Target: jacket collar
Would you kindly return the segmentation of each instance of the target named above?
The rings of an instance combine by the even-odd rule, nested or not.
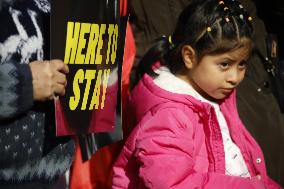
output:
[[[172,102],[183,104],[191,107],[195,111],[199,113],[205,114],[210,114],[212,106],[209,102],[204,100],[204,102],[193,97],[195,95],[200,95],[196,91],[194,91],[190,85],[176,77],[170,73],[165,72],[157,77],[157,79],[153,79],[150,75],[145,74],[138,84],[134,89],[130,98],[131,103],[135,106],[136,114],[138,120],[148,111],[153,108],[163,103]],[[169,79],[164,80],[165,76],[167,75]],[[220,101],[221,104],[224,101]]]

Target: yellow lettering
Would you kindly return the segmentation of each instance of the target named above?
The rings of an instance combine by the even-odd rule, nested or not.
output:
[[[110,73],[110,69],[106,69],[108,70],[104,70],[104,74],[103,85],[103,92],[101,102],[101,109],[105,108],[104,107],[104,104],[106,92],[108,81]]]
[[[86,81],[87,79],[84,95],[82,105],[81,110],[85,110],[86,109],[86,105],[88,100],[89,94],[91,83],[91,82],[95,77],[96,70],[86,70],[85,77]]]
[[[114,25],[112,24],[110,24],[108,30],[108,35],[109,37],[108,42],[107,55],[106,60],[106,64],[110,63],[109,62],[109,57],[111,49],[112,37],[114,30]]]
[[[78,84],[79,83],[83,83],[84,77],[84,73],[83,69],[79,69],[76,74],[74,78],[73,84],[73,88],[74,96],[71,96],[69,100],[69,104],[70,110],[75,110],[77,107],[79,103],[80,99],[80,88]]]
[[[95,109],[98,109],[99,103],[100,92],[101,84],[102,70],[98,70],[97,78],[93,94],[91,102],[89,109],[89,110],[93,110],[94,109],[94,105],[95,105]]]
[[[103,46],[103,39],[102,37],[104,33],[105,35],[106,25],[107,24],[101,24],[100,31],[99,39],[98,44],[97,50],[96,53],[96,60],[95,64],[100,64],[102,63],[102,59],[101,50]]]
[[[95,58],[95,50],[98,42],[99,34],[99,25],[97,24],[92,24],[91,28],[89,41],[88,46],[88,47],[85,59],[85,64],[91,63],[89,64],[94,64]]]
[[[114,64],[116,59],[117,44],[118,34],[118,25],[116,24],[114,29],[113,40],[112,45],[112,49],[111,60],[112,64]]]
[[[82,54],[82,49],[85,47],[86,43],[85,34],[90,32],[90,30],[91,24],[87,23],[82,23],[81,26],[81,28],[79,40],[77,51],[76,60],[76,64],[82,64],[84,63],[85,55]]]
[[[67,64],[69,63],[72,64],[74,63],[74,61],[76,53],[78,39],[80,27],[80,23],[75,23],[75,30],[74,27],[74,22],[68,22],[67,27],[66,43],[65,50],[64,63]],[[71,59],[70,56],[70,50],[71,52]],[[74,34],[73,32],[74,29]],[[71,50],[72,48],[72,52]],[[70,61],[69,59],[70,57]]]

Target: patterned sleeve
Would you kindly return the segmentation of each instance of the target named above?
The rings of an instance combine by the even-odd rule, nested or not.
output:
[[[12,119],[16,116],[27,111],[28,109],[32,107],[33,103],[33,96],[32,77],[30,69],[28,64],[16,64],[12,62],[7,62],[0,65],[0,123],[5,120]]]

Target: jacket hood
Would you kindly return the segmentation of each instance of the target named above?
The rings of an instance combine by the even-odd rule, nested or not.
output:
[[[133,90],[130,97],[130,102],[135,112],[135,114],[137,121],[141,121],[140,120],[146,112],[153,110],[157,107],[165,103],[171,102],[184,104],[191,107],[193,111],[200,112],[204,112],[202,111],[208,112],[212,106],[208,103],[201,102],[201,101],[196,99],[190,95],[186,94],[176,93],[165,90],[158,86],[154,81],[152,77],[146,74],[145,74],[134,89]],[[223,100],[219,102],[222,103]]]

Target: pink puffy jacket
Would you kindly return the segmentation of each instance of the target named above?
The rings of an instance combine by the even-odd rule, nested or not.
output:
[[[234,92],[227,98],[220,102],[220,106],[229,127],[232,139],[239,146],[252,178],[244,178],[225,175],[225,163],[224,150],[221,132],[214,109],[211,105],[199,101],[188,95],[176,94],[164,90],[155,85],[151,77],[146,74],[134,90],[131,96],[131,100],[135,109],[136,117],[139,123],[135,128],[127,140],[123,149],[114,166],[113,189],[120,189],[124,188],[135,189],[145,188],[158,189],[167,189],[171,188],[180,189],[199,189],[203,188],[218,189],[261,189],[265,188],[269,189],[280,188],[278,184],[273,181],[267,176],[264,158],[261,149],[245,128],[238,115],[236,107],[236,97]]]

